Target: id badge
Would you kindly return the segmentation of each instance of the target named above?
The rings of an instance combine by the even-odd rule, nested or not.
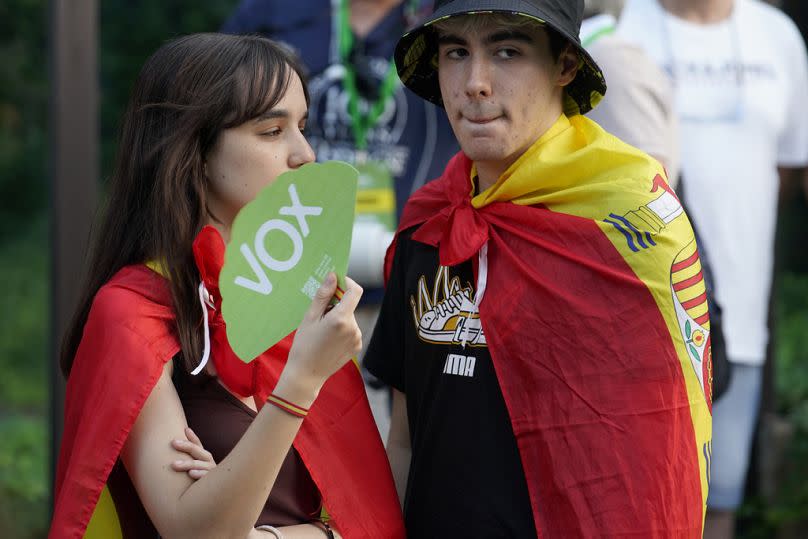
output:
[[[389,231],[396,231],[396,202],[393,176],[384,163],[372,160],[354,164],[359,173],[357,193],[356,216],[357,220],[376,222],[382,225]]]

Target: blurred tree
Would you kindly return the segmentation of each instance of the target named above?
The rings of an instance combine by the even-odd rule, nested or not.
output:
[[[47,2],[43,0],[4,0],[0,5],[0,74],[0,202],[0,242],[8,238],[20,222],[25,222],[44,209],[47,203],[46,160],[48,98],[46,53],[47,39],[45,23]]]
[[[219,0],[211,2],[201,2],[189,0],[100,0],[101,41],[100,46],[101,92],[101,113],[102,175],[105,179],[111,173],[120,118],[126,105],[130,91],[141,67],[147,57],[166,41],[183,34],[216,31],[235,7],[237,0]]]
[[[47,204],[47,117],[48,113],[46,0],[3,0],[0,4],[0,154],[0,280],[4,288],[0,308],[5,314],[0,332],[0,372],[5,373],[0,380],[0,537],[36,538],[43,534],[47,499],[46,460],[47,450],[45,348],[47,322],[45,273],[47,248],[44,215]]]
[[[778,264],[785,271],[792,271],[808,275],[808,251],[805,247],[805,231],[808,226],[808,191],[801,196],[795,188],[792,195],[785,200],[781,212],[779,226]],[[783,9],[794,21],[802,34],[803,38],[808,39],[808,3],[804,0],[784,0],[782,4]],[[805,181],[808,190],[808,176]]]
[[[47,286],[48,240],[47,232],[49,127],[48,43],[50,32],[48,0],[0,0],[0,184],[0,281],[4,286],[0,308],[5,314],[0,330],[0,448],[0,538],[31,539],[45,536],[48,524],[47,402]],[[136,75],[145,59],[162,43],[181,34],[217,30],[236,4],[236,0],[193,2],[189,0],[99,0],[100,41],[99,46],[101,101],[99,134],[102,145],[102,176],[109,176],[115,146],[118,124]]]
[[[48,2],[44,0],[4,0],[0,5],[0,89],[0,201],[0,241],[6,240],[16,224],[23,224],[45,209],[47,204],[47,150],[48,84],[47,80]],[[100,5],[101,41],[100,50],[102,103],[100,133],[102,144],[102,169],[104,178],[109,174],[114,152],[118,123],[134,80],[144,60],[161,44],[172,37],[193,32],[216,31],[235,5],[237,0],[223,0],[202,3],[189,0],[101,0]]]

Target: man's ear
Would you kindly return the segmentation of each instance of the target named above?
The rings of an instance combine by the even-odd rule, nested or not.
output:
[[[560,86],[565,87],[575,79],[580,64],[580,60],[576,48],[569,44],[567,44],[559,56],[558,62],[559,72],[557,81]]]

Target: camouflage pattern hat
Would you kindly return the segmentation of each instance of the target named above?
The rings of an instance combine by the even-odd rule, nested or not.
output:
[[[438,58],[438,45],[435,33],[430,27],[437,22],[459,15],[500,13],[518,15],[530,18],[554,30],[568,41],[577,49],[579,60],[579,69],[574,80],[564,88],[564,111],[567,116],[585,114],[594,108],[606,93],[605,79],[601,69],[581,45],[579,34],[584,8],[584,0],[436,0],[434,13],[405,34],[398,42],[394,56],[399,77],[405,85],[422,98],[442,107],[443,103],[437,74]]]

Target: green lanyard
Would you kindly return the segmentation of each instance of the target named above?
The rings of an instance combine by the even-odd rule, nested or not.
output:
[[[350,54],[353,47],[354,36],[350,26],[350,0],[340,0],[337,30],[337,46],[339,59],[345,70],[344,88],[348,94],[348,111],[352,121],[352,130],[357,150],[366,151],[368,143],[367,138],[369,130],[375,125],[398,86],[399,82],[394,60],[390,59],[390,65],[380,87],[378,100],[369,104],[369,110],[363,115],[359,109],[359,95],[355,70],[349,60]],[[418,1],[411,1],[410,6],[417,5]]]
[[[586,48],[590,46],[597,41],[603,37],[616,33],[616,27],[613,25],[610,26],[605,26],[586,38],[582,43],[582,47]]]

